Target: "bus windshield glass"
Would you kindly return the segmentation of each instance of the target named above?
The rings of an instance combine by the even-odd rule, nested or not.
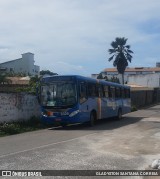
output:
[[[43,84],[41,87],[41,105],[44,106],[62,107],[63,106],[67,107],[68,106],[72,106],[76,104],[77,100],[76,90],[76,86],[75,83],[71,82],[55,82],[53,83],[47,84]]]

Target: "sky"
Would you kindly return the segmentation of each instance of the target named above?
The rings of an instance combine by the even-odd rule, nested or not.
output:
[[[40,66],[40,70],[49,70],[61,75],[74,74],[88,76],[99,73],[106,68],[113,68],[113,61],[109,62],[108,59],[110,56],[107,49],[111,48],[111,42],[115,40],[116,37],[124,37],[128,39],[126,44],[131,45],[131,50],[134,52],[132,61],[129,65],[129,67],[152,67],[156,66],[156,62],[160,62],[160,0],[0,0],[0,63],[14,59],[21,58],[21,54],[28,52],[34,53],[35,64]]]

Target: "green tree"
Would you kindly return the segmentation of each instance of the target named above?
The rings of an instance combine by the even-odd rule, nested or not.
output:
[[[127,39],[123,37],[121,38],[117,37],[114,42],[113,40],[111,43],[112,49],[110,49],[108,50],[109,54],[114,54],[107,60],[109,61],[114,60],[113,62],[113,66],[118,68],[117,69],[118,73],[122,75],[122,82],[124,85],[124,74],[125,70],[128,65],[128,60],[131,64],[132,57],[131,53],[132,53],[134,52],[130,50],[130,45],[126,45],[126,43],[128,39]]]
[[[37,74],[36,76],[30,77],[29,84],[27,87],[20,88],[20,87],[15,90],[18,92],[26,92],[31,93],[37,95],[37,91],[39,87],[40,83],[40,76],[39,78]]]
[[[29,85],[30,84],[31,85],[40,81],[40,77],[39,79],[38,75],[37,75],[33,77],[30,77]]]
[[[28,90],[29,89],[28,91],[32,93],[36,94],[37,89],[40,84],[40,76],[39,78],[37,74],[36,76],[32,77],[30,77],[29,86]]]
[[[101,72],[97,77],[97,79],[104,79],[103,75],[102,74]]]
[[[119,79],[117,77],[113,76],[114,77],[111,77],[110,81],[116,83],[120,83]]]
[[[11,84],[11,80],[9,79],[6,78],[8,77],[4,74],[1,74],[0,72],[0,84]]]
[[[47,74],[48,75],[52,75],[50,76],[55,75],[57,75],[57,73],[52,72],[48,70],[42,70],[41,72],[40,70],[40,75],[42,75],[42,76]]]
[[[117,77],[113,76],[110,78],[109,79],[106,75],[104,78],[106,82],[107,81],[116,83],[120,83],[119,79]]]
[[[106,76],[104,77],[105,81],[109,81],[108,77]]]
[[[27,75],[26,74],[21,72],[17,73],[13,72],[8,72],[6,73],[5,73],[7,77],[26,77]]]

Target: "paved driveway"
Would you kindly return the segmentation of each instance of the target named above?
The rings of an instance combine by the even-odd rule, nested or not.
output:
[[[147,109],[141,110],[125,115],[121,121],[116,121],[111,119],[106,121],[102,121],[93,127],[88,127],[83,125],[77,126],[71,126],[66,129],[60,128],[53,128],[32,132],[0,138],[0,169],[3,170],[45,170],[77,170],[75,169],[84,170],[89,170],[93,169],[98,170],[128,170],[147,169],[154,159],[160,159],[160,105],[158,105]]]

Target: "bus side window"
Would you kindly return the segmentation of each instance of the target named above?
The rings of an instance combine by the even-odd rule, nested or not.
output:
[[[110,88],[111,94],[111,98],[115,98],[115,87],[111,86]]]
[[[99,91],[99,95],[97,96],[101,97],[104,97],[104,89],[103,85],[99,85],[99,89],[98,87]]]
[[[128,89],[129,93],[129,98],[131,98],[131,94],[130,89]]]
[[[115,92],[116,98],[120,98],[121,96],[121,89],[118,87],[116,87],[116,94]]]
[[[125,93],[125,98],[127,98],[127,89],[124,89]]]
[[[120,88],[120,98],[122,98],[122,88]]]
[[[122,98],[125,98],[125,89],[123,87],[121,90]]]
[[[109,96],[109,86],[104,86],[104,95],[107,99]]]
[[[128,89],[126,89],[126,97],[129,98],[130,98],[130,90]]]
[[[86,101],[87,99],[87,87],[86,83],[82,83],[84,82],[80,83],[80,103],[82,103]]]
[[[92,83],[88,83],[88,96],[93,97],[98,97],[98,86],[96,84]]]
[[[130,90],[128,89],[123,89],[123,98],[130,98]]]
[[[110,99],[112,97],[111,88],[112,87],[108,86],[108,93]]]

